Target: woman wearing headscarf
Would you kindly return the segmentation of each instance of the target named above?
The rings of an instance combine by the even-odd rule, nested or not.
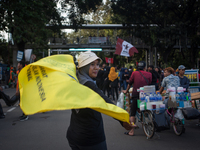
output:
[[[72,149],[73,150],[107,150],[107,149],[104,130],[102,117],[101,113],[89,108],[85,108],[83,109],[73,109],[72,111],[70,123],[67,133],[67,137],[69,144]],[[87,52],[81,53],[78,59],[78,74],[77,76],[79,81],[82,85],[86,86],[98,94],[108,103],[112,103],[109,98],[104,95],[102,91],[98,88],[95,82],[95,79],[97,75],[99,69],[99,65],[101,60],[99,57],[97,57],[95,53],[91,52]],[[130,130],[133,126],[127,123],[119,121],[125,129]],[[98,99],[94,99],[94,101],[98,101]]]
[[[115,96],[114,96],[116,92],[116,97],[118,100],[118,76],[116,72],[114,67],[111,67],[108,77],[110,82],[111,89],[113,98],[113,100],[115,100]]]

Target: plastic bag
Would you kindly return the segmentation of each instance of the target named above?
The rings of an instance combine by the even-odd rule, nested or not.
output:
[[[188,120],[193,119],[200,119],[200,112],[196,109],[188,107],[189,108],[183,108],[182,111],[185,118],[186,119]]]
[[[184,117],[181,110],[179,109],[178,109],[174,116],[176,118],[177,118],[181,120],[185,118]]]
[[[121,92],[117,101],[117,106],[121,108],[124,108],[124,94],[125,93]]]

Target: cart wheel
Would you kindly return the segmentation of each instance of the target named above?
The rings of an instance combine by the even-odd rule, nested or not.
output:
[[[142,127],[144,132],[147,137],[148,138],[152,138],[154,135],[155,129],[153,121],[153,116],[151,112],[149,111],[144,111],[143,114],[143,119],[142,117],[143,122]]]
[[[176,118],[175,117],[173,125],[173,129],[176,135],[179,136],[184,132],[184,126],[181,120]]]

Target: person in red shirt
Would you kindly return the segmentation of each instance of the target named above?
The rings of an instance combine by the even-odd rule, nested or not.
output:
[[[129,90],[132,84],[133,86],[132,96],[132,100],[133,100],[131,105],[130,120],[131,124],[136,122],[135,117],[137,109],[137,99],[139,99],[139,92],[137,92],[137,88],[138,89],[141,87],[148,85],[150,85],[152,81],[152,74],[150,72],[146,72],[146,63],[143,61],[142,61],[138,63],[138,70],[132,73],[132,74],[129,80],[129,83],[126,90],[122,91],[126,94]],[[133,136],[134,134],[134,128],[129,131],[130,132],[125,132],[125,134]]]

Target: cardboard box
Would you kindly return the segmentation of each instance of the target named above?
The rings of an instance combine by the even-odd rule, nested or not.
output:
[[[174,102],[170,100],[168,100],[168,107],[176,108],[180,106],[179,105],[177,102]]]

